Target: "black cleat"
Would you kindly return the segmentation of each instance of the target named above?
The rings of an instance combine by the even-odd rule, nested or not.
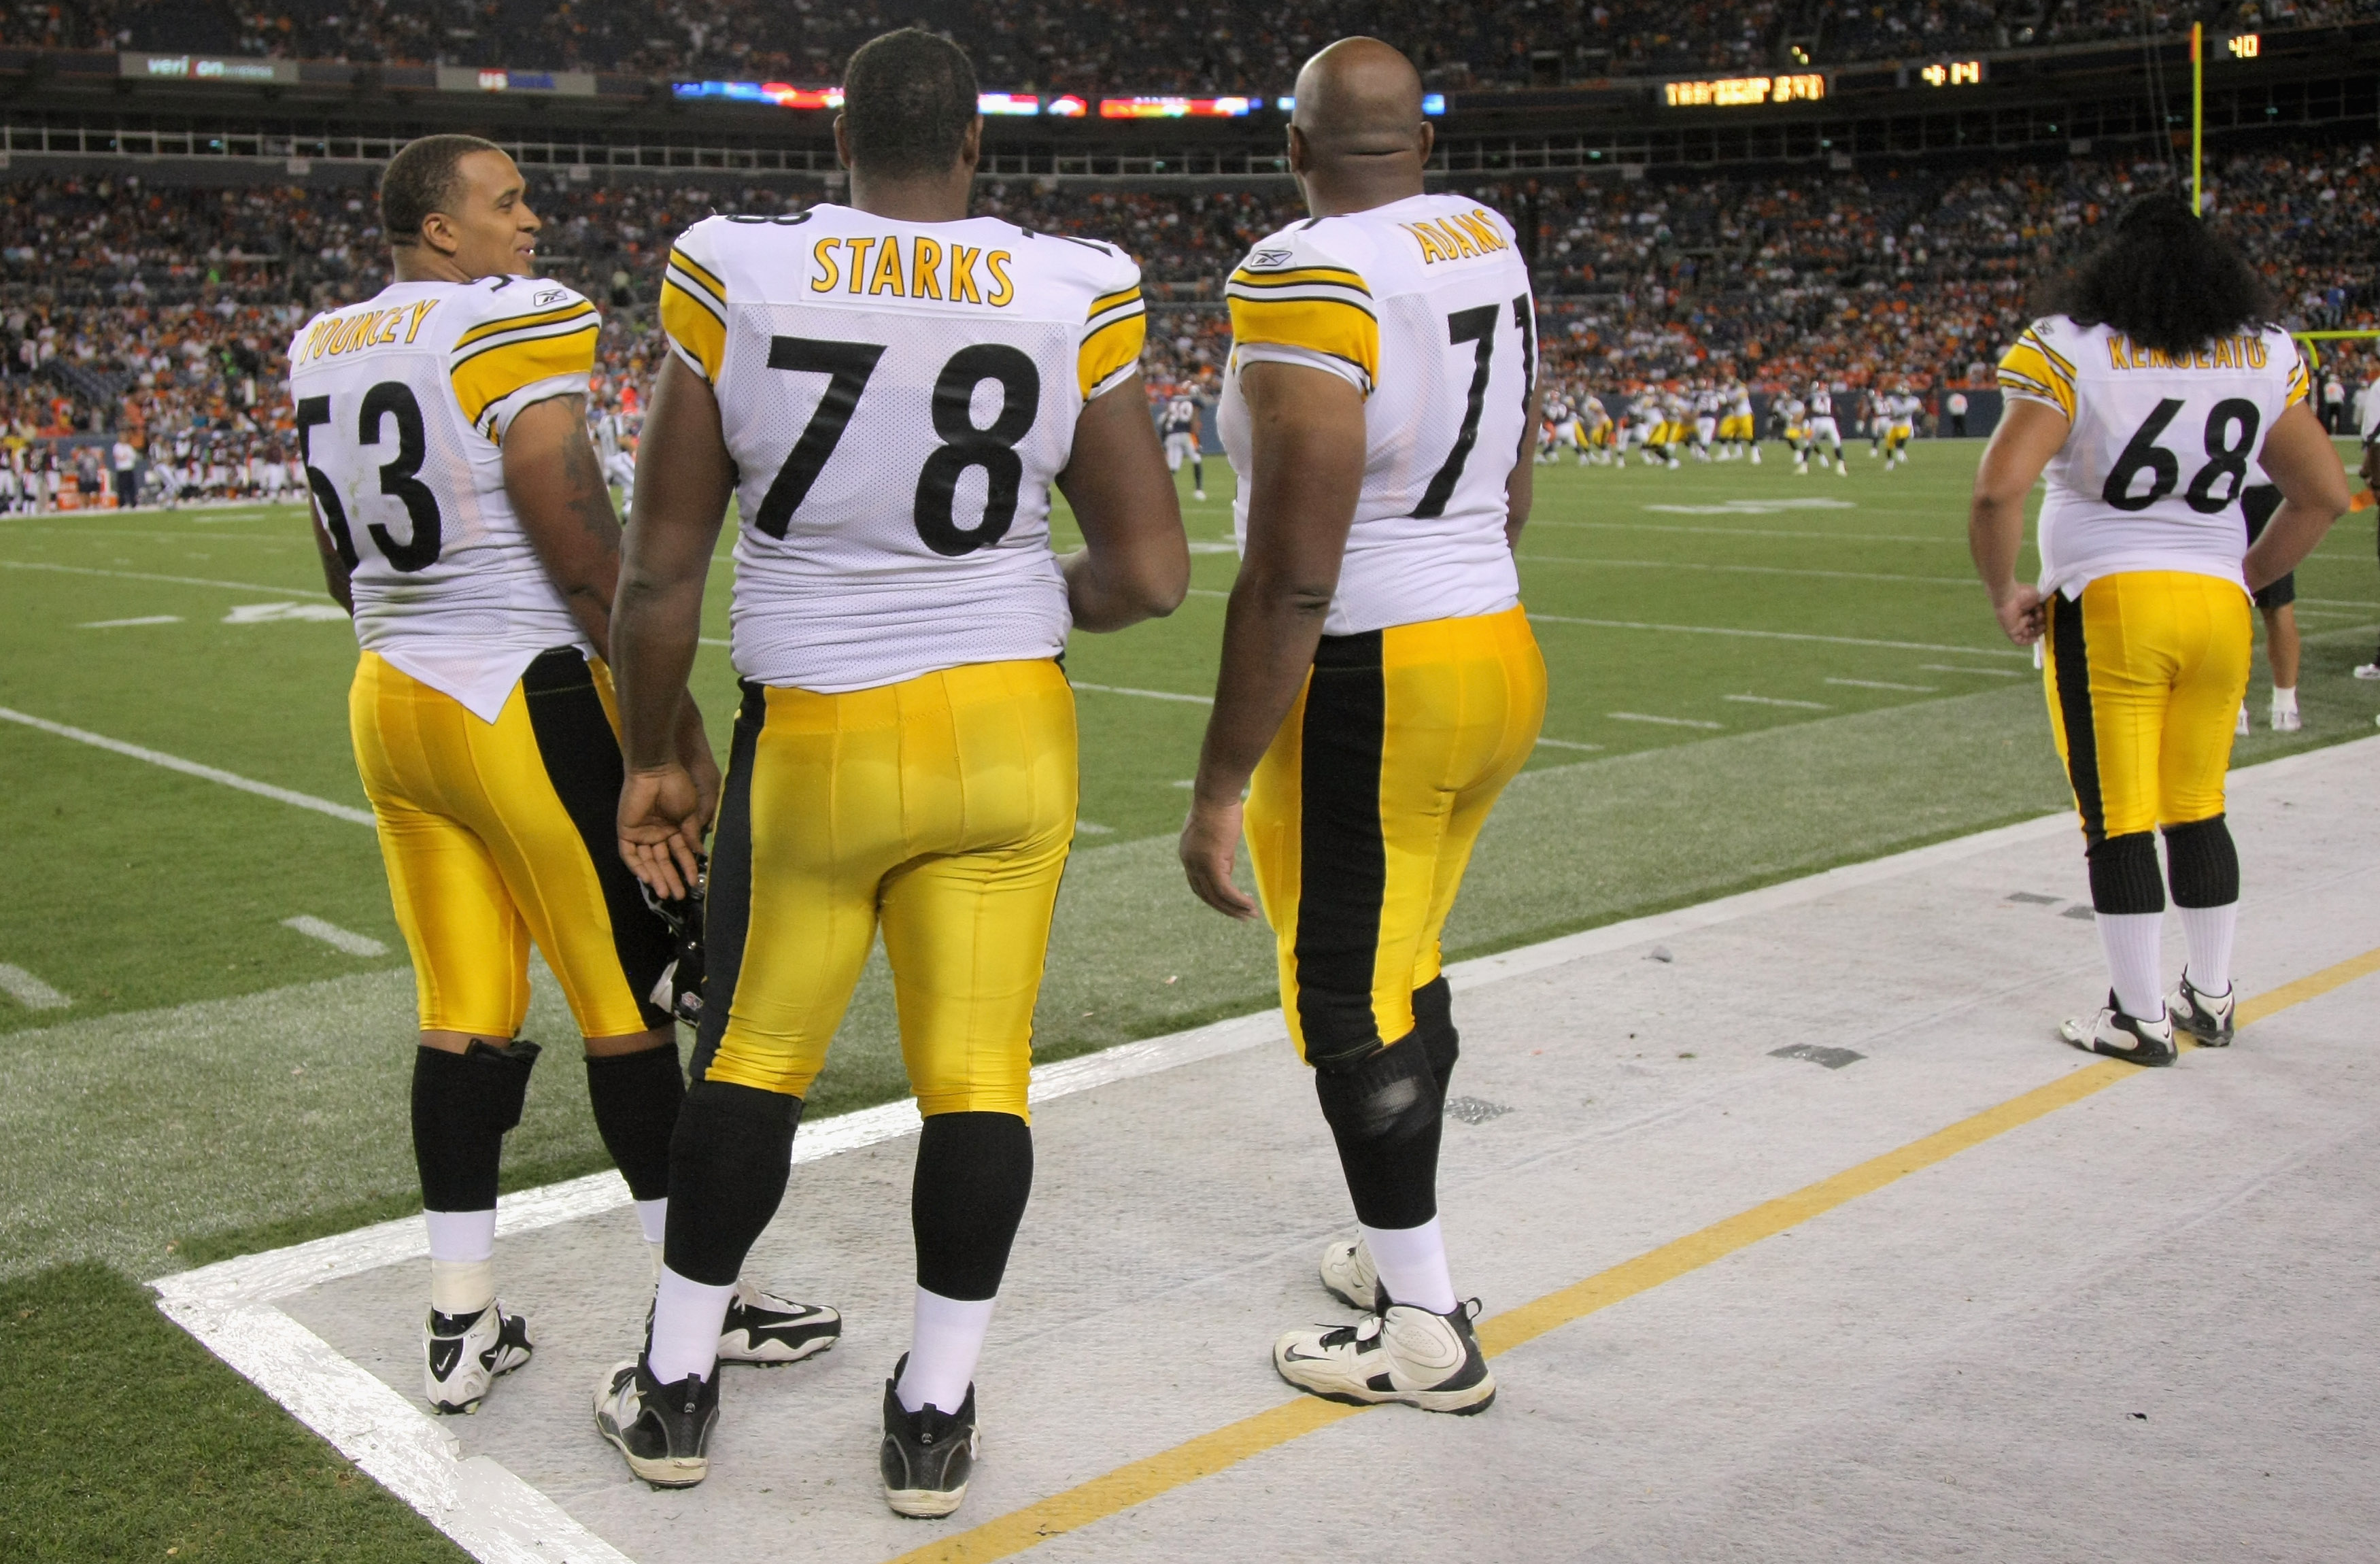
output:
[[[979,1446],[975,1421],[975,1392],[971,1384],[960,1409],[953,1414],[929,1404],[912,1414],[904,1408],[897,1394],[897,1381],[906,1361],[905,1354],[886,1386],[883,1411],[885,1431],[880,1455],[880,1469],[888,1505],[897,1513],[917,1519],[950,1516],[963,1501]]]
[[[707,1446],[720,1412],[715,1371],[710,1381],[691,1376],[669,1387],[659,1384],[640,1358],[615,1364],[597,1388],[593,1412],[599,1432],[623,1453],[634,1475],[657,1487],[688,1487],[707,1477]]]

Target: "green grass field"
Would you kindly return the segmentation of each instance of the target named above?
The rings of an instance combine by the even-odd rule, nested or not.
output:
[[[313,1236],[418,1208],[407,1129],[412,991],[370,828],[9,721],[0,721],[1,818],[18,878],[0,910],[0,960],[66,998],[53,1009],[0,997],[0,1304],[6,1405],[71,1409],[9,1419],[0,1473],[0,1557],[36,1558],[414,1558],[453,1550],[158,1316],[137,1282],[180,1266]],[[1448,934],[1451,955],[1476,954],[2033,816],[2065,804],[2031,659],[2001,640],[1965,558],[1964,499],[1979,444],[1921,443],[1909,467],[1888,474],[1854,446],[1849,477],[1795,477],[1787,464],[1543,470],[1522,572],[1552,681],[1546,740],[1490,825]],[[326,602],[299,508],[0,518],[0,708],[360,810],[343,712],[353,635]],[[1037,1052],[1056,1058],[1274,1003],[1269,941],[1196,905],[1172,860],[1231,578],[1229,470],[1211,459],[1208,502],[1184,501],[1196,566],[1193,597],[1166,623],[1075,642],[1067,666],[1080,687],[1084,818],[1054,933]],[[2300,575],[2304,733],[2265,733],[2261,666],[2240,762],[2371,733],[2380,687],[2350,679],[2380,624],[2370,514],[2347,519]],[[507,1153],[509,1188],[604,1166],[567,1048],[540,1073]],[[865,979],[812,1108],[829,1114],[902,1092],[881,963]],[[723,647],[704,647],[696,688],[723,754],[734,682]],[[528,1035],[566,1044],[569,1016],[541,977]],[[284,926],[306,915],[382,944],[359,956]],[[704,634],[724,641],[729,569],[722,551]],[[60,1439],[79,1451],[73,1483],[41,1478]]]

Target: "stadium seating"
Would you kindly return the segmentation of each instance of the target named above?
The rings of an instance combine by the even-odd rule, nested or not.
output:
[[[1973,381],[2023,323],[2031,282],[2133,193],[2171,177],[2165,164],[2082,159],[1981,175],[1717,178],[1669,184],[1572,180],[1482,186],[1474,192],[1533,234],[1548,365],[1564,382],[1599,386],[1705,374],[1730,363],[1757,386],[1800,384],[1821,372],[1851,385],[1905,380],[1921,388]],[[237,445],[279,450],[288,439],[281,382],[286,338],[313,309],[368,296],[386,280],[372,203],[354,190],[163,188],[105,176],[0,185],[0,415],[18,437],[122,428],[157,433],[200,427]],[[1147,369],[1160,382],[1220,362],[1229,345],[1221,281],[1255,239],[1301,214],[1283,186],[1255,192],[1047,189],[991,184],[978,207],[1030,227],[1114,238],[1141,258],[1155,313]],[[2380,199],[2380,164],[2370,145],[2236,156],[2211,166],[2210,201],[2272,278],[2289,324],[2304,330],[2370,325],[2380,320],[2380,292],[2362,216]],[[660,362],[652,312],[656,274],[671,236],[714,209],[774,212],[817,195],[562,186],[534,192],[547,217],[540,264],[605,307],[604,395],[643,384]],[[2362,357],[2331,358],[2361,381]]]
[[[988,86],[1047,91],[1275,93],[1287,91],[1299,60],[1330,37],[1366,31],[1400,43],[1442,85],[1463,87],[1763,66],[1796,57],[1826,63],[2075,42],[2140,33],[2143,8],[2118,0],[1761,0],[1725,7],[1702,0],[1493,0],[1454,8],[1406,0],[1327,0],[1286,10],[1241,0],[1194,6],[1133,4],[1131,0],[1037,0],[1027,6],[964,0],[905,11],[876,6],[800,7],[750,0],[582,0],[552,6],[299,0],[179,7],[151,0],[97,0],[74,6],[18,6],[0,18],[0,43],[77,48],[188,49],[304,57],[613,70],[649,75],[831,81],[857,43],[919,13],[968,46]],[[2379,0],[2201,0],[2154,8],[2144,24],[2155,33],[2185,32],[2192,20],[2277,29],[2324,25],[2380,16]]]

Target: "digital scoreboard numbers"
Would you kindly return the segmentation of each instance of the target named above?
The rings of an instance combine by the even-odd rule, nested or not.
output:
[[[1929,64],[1917,72],[1917,77],[1925,85],[1937,89],[1981,85],[1985,78],[1985,63],[1978,58],[1957,61],[1941,61]]]
[[[1701,80],[1671,81],[1664,84],[1664,103],[1670,107],[1749,106],[1823,100],[1827,95],[1827,78],[1818,72]]]
[[[2240,59],[2253,59],[2260,55],[2261,35],[2251,33],[2232,36],[2227,40],[2227,49],[2230,56]]]

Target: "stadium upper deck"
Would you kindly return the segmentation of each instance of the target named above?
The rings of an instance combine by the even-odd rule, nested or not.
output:
[[[2300,28],[2380,18],[2380,0],[2214,0],[2143,8],[2119,0],[1753,0],[1727,7],[1695,0],[1493,0],[1451,7],[1408,0],[1324,0],[1287,9],[1246,0],[1213,0],[1196,6],[1118,0],[1035,0],[1025,6],[978,0],[919,0],[902,7],[869,0],[839,7],[737,0],[566,0],[552,6],[451,0],[215,0],[194,6],[151,0],[92,0],[70,6],[19,5],[0,15],[0,46],[212,52],[325,59],[613,70],[644,75],[834,80],[848,52],[875,33],[911,21],[948,31],[970,49],[987,86],[1038,91],[1246,93],[1285,91],[1299,61],[1327,40],[1368,31],[1403,47],[1441,86],[1497,85],[1924,55],[2185,32],[2194,19],[2227,27]]]

